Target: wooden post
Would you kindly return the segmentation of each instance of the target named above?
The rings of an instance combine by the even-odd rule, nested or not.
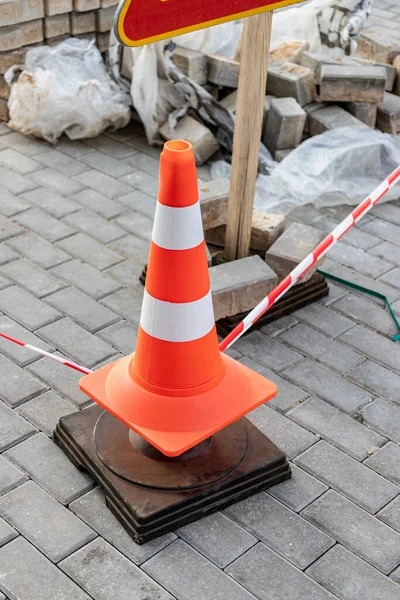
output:
[[[246,257],[249,253],[252,215],[258,164],[258,158],[262,129],[263,109],[266,86],[269,48],[272,19],[272,10],[245,19],[242,40],[235,127],[233,145],[232,168],[228,206],[227,225],[225,244],[225,259],[230,260]]]

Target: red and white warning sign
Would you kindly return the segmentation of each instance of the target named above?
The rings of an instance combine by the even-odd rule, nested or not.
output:
[[[122,44],[129,46],[138,46],[177,36],[182,34],[212,26],[225,22],[257,14],[262,12],[297,3],[304,0],[122,0],[116,12],[115,25],[115,33]]]

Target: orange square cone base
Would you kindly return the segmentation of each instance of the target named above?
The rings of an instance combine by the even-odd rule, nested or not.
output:
[[[172,457],[179,455],[206,439],[276,395],[278,390],[275,384],[225,354],[221,354],[222,368],[212,380],[201,386],[176,390],[155,388],[137,377],[133,371],[134,353],[82,378],[79,383],[81,389],[98,404],[125,424],[165,455]]]

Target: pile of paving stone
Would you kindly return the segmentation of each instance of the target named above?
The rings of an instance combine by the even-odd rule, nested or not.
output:
[[[71,37],[77,37],[94,40],[102,53],[108,49],[110,33],[112,27],[115,10],[118,0],[0,0],[0,121],[8,121],[7,100],[11,91],[4,79],[5,72],[14,65],[23,64],[26,53],[29,49],[39,45],[56,45],[62,41]]]
[[[264,110],[262,141],[276,161],[280,161],[308,137],[320,134],[327,130],[345,126],[358,127],[372,127],[391,134],[400,134],[400,32],[383,33],[379,30],[370,28],[361,33],[356,54],[351,56],[338,55],[337,49],[321,53],[310,52],[305,42],[297,42],[279,45],[270,55]],[[216,55],[207,55],[178,46],[173,57],[175,64],[194,81],[203,86],[226,108],[235,113],[240,62]],[[172,131],[167,124],[159,130],[164,139],[176,137],[191,139],[199,162],[207,160],[218,148],[218,142],[207,127],[190,116],[186,116],[179,123],[177,128]]]

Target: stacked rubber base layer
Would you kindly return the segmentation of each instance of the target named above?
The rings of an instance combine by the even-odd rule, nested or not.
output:
[[[129,429],[121,422],[98,406],[92,406],[84,410],[61,418],[54,433],[55,441],[77,467],[86,470],[95,478],[105,491],[107,505],[135,541],[141,544],[234,503],[289,478],[291,474],[289,465],[284,454],[252,424],[245,418],[240,419],[216,434],[205,445],[205,450],[199,455],[168,458],[159,453],[143,452],[136,449],[129,439]]]

